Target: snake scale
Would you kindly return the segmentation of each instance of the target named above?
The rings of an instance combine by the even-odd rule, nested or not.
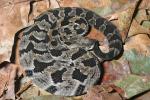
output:
[[[87,90],[98,82],[101,76],[101,62],[112,59],[120,54],[122,47],[122,43],[121,38],[119,32],[115,26],[109,21],[101,17],[97,14],[89,10],[84,8],[74,7],[63,7],[61,8],[56,8],[45,12],[40,15],[35,19],[34,23],[24,30],[23,33],[20,44],[19,43],[20,64],[25,68],[26,76],[33,81],[36,85],[45,90],[51,93],[56,95],[71,96],[76,96],[81,95],[87,92]],[[105,53],[102,52],[99,47],[99,42],[96,40],[87,38],[86,35],[90,32],[91,28],[94,28],[101,32],[102,31],[108,40],[109,44],[109,52]]]

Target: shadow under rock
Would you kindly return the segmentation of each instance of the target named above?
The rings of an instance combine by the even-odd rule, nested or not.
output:
[[[24,27],[26,28],[23,28],[18,31],[17,32],[14,37],[14,41],[11,54],[10,58],[10,62],[14,64],[16,63],[16,59],[18,58],[16,58],[17,48],[18,50],[17,45],[20,38],[19,37],[19,36],[24,30],[28,28],[29,27]],[[15,94],[18,90],[19,91],[21,83],[20,84],[22,77],[16,77],[15,81],[16,79],[15,84]]]
[[[24,27],[26,28],[23,28],[18,31],[17,32],[14,37],[14,41],[12,49],[12,52],[10,57],[10,61],[11,63],[15,63],[16,58],[17,44],[20,38],[19,37],[19,36],[24,30],[28,28],[29,27]]]

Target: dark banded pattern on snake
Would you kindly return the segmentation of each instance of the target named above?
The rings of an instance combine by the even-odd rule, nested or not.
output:
[[[34,24],[29,27],[23,31],[23,35],[21,39],[21,43],[19,45],[20,59],[20,63],[25,69],[28,78],[32,79],[33,83],[34,83],[41,88],[47,91],[56,95],[70,96],[74,96],[81,95],[87,92],[87,90],[95,84],[99,79],[101,75],[101,63],[106,60],[110,60],[119,55],[122,49],[122,43],[120,35],[116,27],[110,22],[91,11],[84,8],[72,7],[65,7],[63,8],[58,8],[51,10],[49,10],[43,13],[36,18]],[[110,49],[108,53],[103,53],[99,48],[99,41],[95,40],[85,37],[90,31],[92,27],[104,33],[104,34],[108,40],[109,44],[109,49]]]

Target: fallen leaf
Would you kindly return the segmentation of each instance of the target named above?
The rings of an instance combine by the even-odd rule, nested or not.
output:
[[[15,80],[17,73],[19,70],[18,71],[19,66],[14,64],[12,64],[8,62],[4,61],[6,62],[2,62],[0,65],[0,85],[1,83],[0,88],[0,99],[7,100],[5,99],[10,99],[15,100],[15,89],[14,91],[15,87]]]

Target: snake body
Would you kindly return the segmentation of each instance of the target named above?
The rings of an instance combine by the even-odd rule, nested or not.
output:
[[[112,59],[117,56],[118,56],[122,49],[122,43],[121,38],[117,29],[112,23],[101,17],[95,13],[91,11],[84,8],[72,7],[65,7],[63,8],[58,8],[46,11],[40,15],[35,19],[34,24],[25,29],[23,33],[19,47],[20,59],[20,63],[25,69],[26,74],[28,78],[32,79],[33,83],[34,83],[41,88],[55,95],[72,96],[82,95],[82,94],[86,93],[89,88],[96,84],[101,76],[101,64],[103,61]],[[99,48],[99,41],[85,37],[89,32],[93,28],[94,28],[104,33],[104,34],[108,40],[109,44],[109,53],[103,53]]]

